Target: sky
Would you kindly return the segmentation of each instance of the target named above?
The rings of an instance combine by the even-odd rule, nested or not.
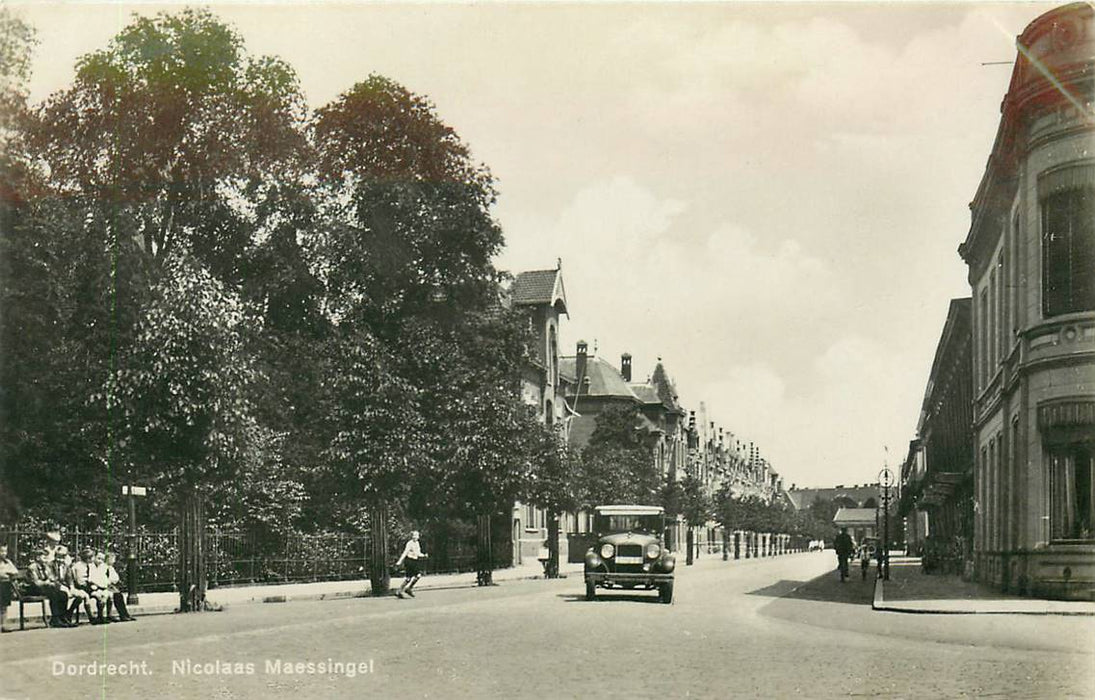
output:
[[[500,196],[494,212],[508,243],[495,263],[511,272],[554,267],[561,258],[569,312],[559,331],[568,355],[581,338],[612,364],[631,352],[637,379],[647,376],[660,358],[676,383],[681,403],[745,442],[754,442],[789,487],[876,482],[883,465],[898,469],[915,431],[928,375],[950,299],[969,295],[965,266],[956,251],[969,229],[969,209],[992,146],[1015,55],[1015,39],[1030,21],[1060,3],[769,2],[705,3],[207,3],[238,30],[251,54],[277,55],[296,68],[309,103],[317,108],[377,72],[428,98],[497,179]],[[147,14],[182,5],[6,2],[39,31],[31,102],[71,84],[76,57],[105,46],[136,12]]]

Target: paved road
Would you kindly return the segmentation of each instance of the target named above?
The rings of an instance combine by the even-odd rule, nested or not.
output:
[[[0,697],[66,698],[107,697],[437,697],[826,697],[860,695],[903,697],[1003,696],[1008,697],[1090,697],[1095,687],[1095,622],[1090,618],[1015,616],[937,616],[871,612],[871,582],[839,583],[831,573],[832,556],[814,553],[728,564],[710,558],[680,572],[674,605],[656,604],[654,595],[603,595],[593,602],[584,602],[580,579],[514,582],[488,589],[423,591],[416,600],[368,599],[245,605],[214,614],[148,617],[132,624],[19,633],[0,637]],[[88,663],[112,663],[144,675],[86,676]],[[345,664],[326,674],[320,664]]]

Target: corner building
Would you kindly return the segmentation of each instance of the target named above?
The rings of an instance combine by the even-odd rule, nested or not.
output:
[[[1018,38],[1018,51],[992,152],[971,208],[972,227],[958,251],[967,264],[972,301],[974,472],[974,576],[1005,590],[1046,597],[1091,599],[1095,590],[1095,481],[1091,456],[1095,445],[1095,115],[1092,104],[1095,87],[1095,24],[1091,5],[1077,2],[1051,11],[1034,20]]]

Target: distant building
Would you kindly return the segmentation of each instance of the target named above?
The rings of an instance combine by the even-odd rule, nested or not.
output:
[[[833,523],[836,528],[847,528],[849,534],[857,544],[862,542],[867,538],[877,537],[878,511],[873,508],[839,508],[833,519]]]
[[[972,555],[974,474],[973,465],[971,323],[971,299],[952,299],[931,368],[917,426],[917,438],[911,442],[908,455],[901,469],[902,498],[899,504],[899,515],[905,519],[906,545],[911,552],[919,551],[928,536],[939,539],[949,545],[956,545],[968,560]]]
[[[807,510],[816,500],[829,501],[841,508],[866,508],[873,509],[877,507],[880,501],[881,488],[878,483],[847,486],[840,485],[830,488],[798,488],[793,484],[790,490],[786,491],[786,496],[795,510]]]
[[[974,573],[979,579],[1009,590],[1054,597],[1092,597],[1095,586],[1095,479],[1092,456],[1095,446],[1095,119],[1091,105],[1095,99],[1095,23],[1091,4],[1075,3],[1045,13],[1030,24],[1018,38],[1018,50],[994,145],[971,207],[971,227],[958,251],[967,264],[972,296],[974,471]]]

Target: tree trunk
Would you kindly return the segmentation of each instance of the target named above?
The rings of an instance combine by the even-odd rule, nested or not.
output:
[[[178,589],[180,597],[179,612],[198,612],[204,610],[207,584],[204,499],[196,493],[189,493],[184,497],[181,505],[178,550]]]
[[[559,538],[559,514],[552,510],[547,510],[547,517],[548,561],[545,570],[545,578],[558,578],[560,565]]]
[[[390,589],[390,573],[388,563],[388,508],[386,504],[375,504],[370,512],[369,555],[369,574],[371,585],[371,591],[373,595],[386,595]]]
[[[688,524],[686,531],[686,565],[692,565],[694,560],[694,534],[692,526]]]
[[[477,520],[478,537],[477,542],[477,585],[482,586],[493,585],[492,573],[493,569],[493,554],[491,532],[491,520],[489,515],[478,515]]]

